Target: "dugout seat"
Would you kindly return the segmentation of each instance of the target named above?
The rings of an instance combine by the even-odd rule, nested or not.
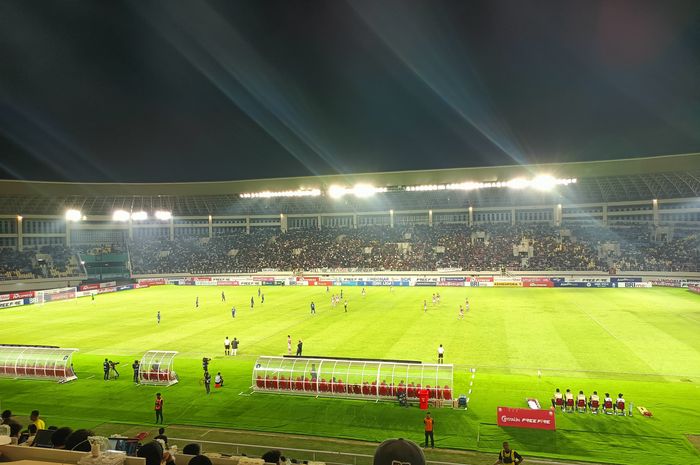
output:
[[[452,398],[452,392],[451,388],[447,385],[445,385],[442,391],[443,397],[446,400],[451,400]]]
[[[302,391],[304,388],[304,382],[301,377],[297,377],[295,382],[294,385],[294,389],[300,391]]]
[[[370,387],[368,382],[363,382],[362,387],[362,394],[366,396],[370,394]]]
[[[379,395],[384,397],[388,395],[388,390],[387,386],[385,382],[382,382],[379,387]]]
[[[329,388],[327,381],[326,382],[325,378],[323,378],[320,380],[319,389],[321,392],[328,392]]]
[[[414,383],[409,383],[408,387],[407,388],[407,396],[410,398],[415,398],[417,394],[416,387],[415,389]]]

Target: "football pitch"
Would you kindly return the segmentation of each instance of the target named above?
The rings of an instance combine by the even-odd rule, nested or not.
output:
[[[262,287],[266,303],[261,304],[255,287],[225,287],[227,303],[221,303],[221,287],[161,286],[68,301],[0,310],[0,343],[47,345],[78,348],[73,361],[79,379],[63,385],[46,381],[0,379],[0,407],[23,416],[38,408],[48,424],[90,426],[105,423],[152,425],[154,393],[163,392],[165,423],[299,434],[377,441],[392,437],[410,438],[421,444],[424,413],[416,407],[402,408],[395,403],[250,393],[252,369],[257,355],[282,355],[287,353],[287,335],[304,341],[304,355],[418,360],[435,363],[438,344],[445,346],[445,362],[455,364],[454,394],[467,393],[472,382],[469,410],[434,409],[436,447],[495,452],[506,439],[523,455],[623,464],[700,464],[700,455],[687,438],[700,432],[700,297],[682,289],[589,289],[395,288],[368,287],[364,298],[359,287],[343,287],[349,310],[330,306],[330,295],[321,287]],[[635,406],[632,417],[556,412],[556,432],[496,427],[496,406],[526,407],[525,398],[534,397],[546,408],[556,387],[576,391],[621,394]],[[130,364],[147,350],[179,350],[174,364],[181,381],[170,388],[133,385]],[[202,382],[201,357],[211,357],[210,373],[222,372],[227,384],[207,397]],[[119,362],[120,379],[103,382],[102,361],[106,357]],[[224,357],[223,337],[240,339],[239,356]],[[472,309],[458,320],[458,308],[468,296]],[[635,407],[643,405],[653,413],[652,418],[641,416]],[[431,305],[431,294],[440,291],[440,305]],[[310,315],[310,301],[316,302],[317,315]],[[255,308],[250,308],[250,297],[255,296]],[[230,313],[233,305],[237,310],[235,320]],[[472,381],[470,369],[477,369]]]

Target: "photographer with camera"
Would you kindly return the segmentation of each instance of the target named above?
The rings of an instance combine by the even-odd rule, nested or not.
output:
[[[110,360],[108,361],[109,365],[109,368],[112,372],[113,370],[114,378],[115,380],[119,378],[119,374],[116,367],[120,362],[115,362]]]

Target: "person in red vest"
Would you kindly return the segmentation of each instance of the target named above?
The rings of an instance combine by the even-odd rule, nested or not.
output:
[[[429,447],[428,446],[428,439],[430,439],[431,444],[431,448],[434,448],[434,438],[433,433],[434,421],[429,411],[428,411],[424,419],[425,441],[425,448]]]
[[[161,397],[161,393],[156,393],[155,405],[156,423],[158,423],[159,418],[161,425],[163,422],[163,398]]]

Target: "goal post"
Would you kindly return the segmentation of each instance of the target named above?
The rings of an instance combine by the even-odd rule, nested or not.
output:
[[[152,350],[146,352],[142,357],[139,368],[139,383],[145,385],[169,386],[178,382],[178,377],[173,368],[174,357],[179,353],[176,351],[164,351]]]
[[[0,376],[11,378],[54,380],[62,383],[77,379],[72,364],[72,355],[79,350],[75,348],[65,348],[38,346],[0,345]]]

